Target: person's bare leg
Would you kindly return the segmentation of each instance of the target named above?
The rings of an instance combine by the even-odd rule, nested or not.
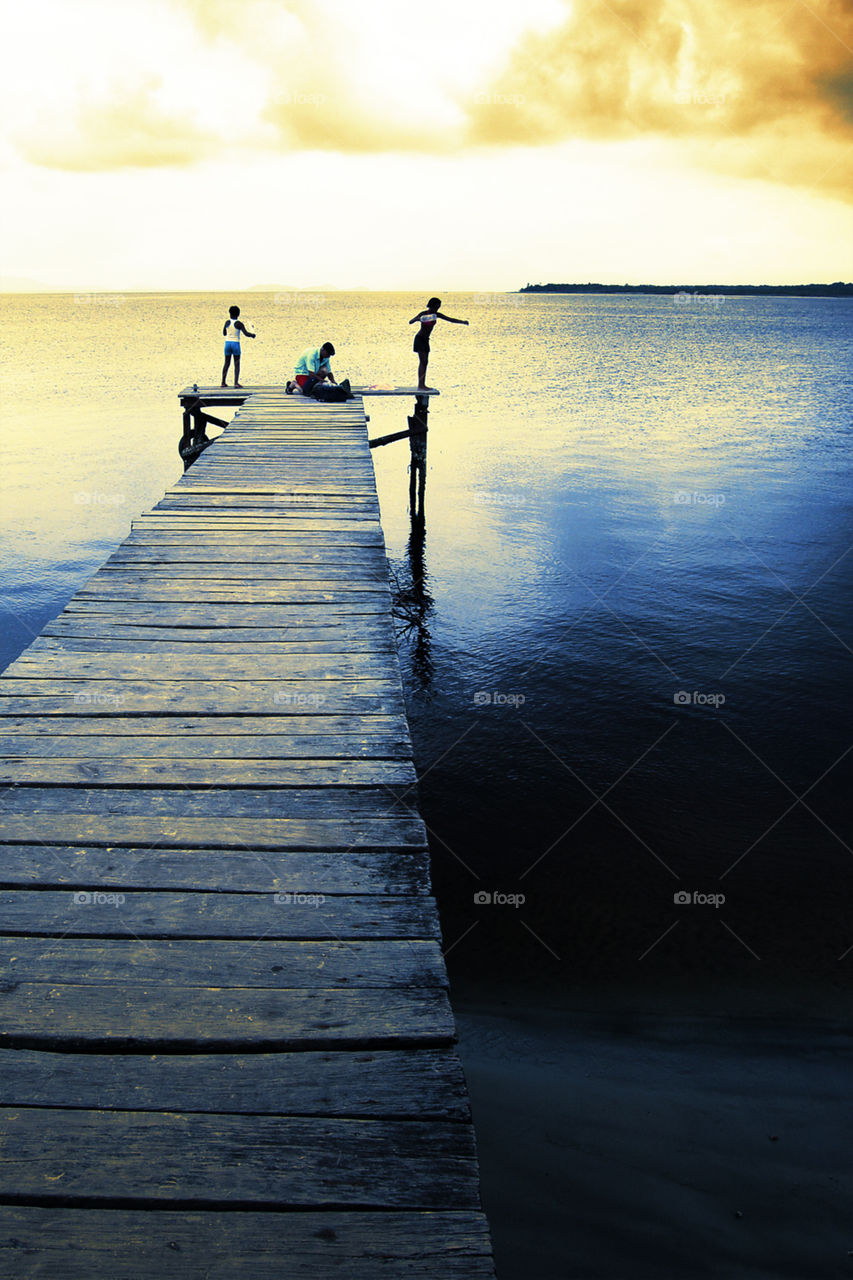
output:
[[[241,384],[239,381],[241,356],[235,353],[234,358],[235,381],[233,386],[236,388],[241,388]]]
[[[227,375],[231,360],[231,356],[230,353],[225,356],[225,361],[222,372],[221,386],[225,388],[226,384]]]
[[[418,379],[418,390],[426,390],[426,372],[429,358],[427,353],[421,353],[419,356]]]

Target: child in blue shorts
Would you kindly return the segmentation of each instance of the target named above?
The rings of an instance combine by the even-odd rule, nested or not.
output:
[[[233,304],[229,309],[229,318],[223,326],[223,335],[226,339],[224,348],[225,360],[222,372],[221,386],[225,388],[227,375],[232,357],[234,362],[235,388],[242,388],[239,381],[241,354],[241,334],[254,340],[256,334],[249,332],[243,322],[239,320],[240,308]]]

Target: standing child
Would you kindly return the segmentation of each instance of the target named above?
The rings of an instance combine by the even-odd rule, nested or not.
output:
[[[442,304],[439,298],[433,297],[428,302],[426,309],[418,313],[409,323],[413,324],[420,321],[420,328],[415,336],[412,350],[419,355],[418,378],[418,390],[429,390],[425,382],[430,350],[430,337],[437,320],[441,319],[454,324],[470,324],[467,320],[454,319],[441,313],[440,308]]]
[[[234,363],[235,388],[242,388],[239,381],[241,356],[241,334],[253,340],[257,335],[248,331],[243,322],[239,320],[240,308],[233,304],[229,309],[229,318],[223,326],[223,335],[226,339],[224,348],[225,360],[222,372],[221,386],[225,388],[228,370],[233,357]]]

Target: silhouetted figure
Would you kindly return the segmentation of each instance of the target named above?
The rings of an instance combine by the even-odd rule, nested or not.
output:
[[[221,386],[225,387],[229,368],[232,358],[234,362],[234,388],[240,388],[241,340],[242,334],[253,340],[257,334],[249,332],[243,322],[239,320],[240,308],[233,304],[229,309],[229,318],[224,324],[222,333],[225,338],[224,354],[225,358],[222,373]]]
[[[442,304],[439,298],[434,297],[429,300],[426,308],[409,321],[410,325],[420,321],[420,326],[413,343],[413,351],[419,355],[418,378],[418,390],[429,390],[426,384],[426,374],[430,350],[430,337],[437,320],[441,319],[450,323],[468,325],[469,321],[456,319],[441,313],[440,308]]]

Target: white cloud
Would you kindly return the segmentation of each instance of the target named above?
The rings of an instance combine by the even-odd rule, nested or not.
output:
[[[521,7],[476,0],[435,0],[421,9],[386,0],[286,0],[228,0],[76,0],[35,0],[11,10],[11,37],[17,53],[5,87],[4,131],[24,156],[42,165],[85,169],[189,163],[217,149],[224,153],[235,147],[326,150],[449,149],[462,135],[467,115],[459,100],[486,82],[524,32],[560,22],[567,11],[561,0],[529,0]]]

